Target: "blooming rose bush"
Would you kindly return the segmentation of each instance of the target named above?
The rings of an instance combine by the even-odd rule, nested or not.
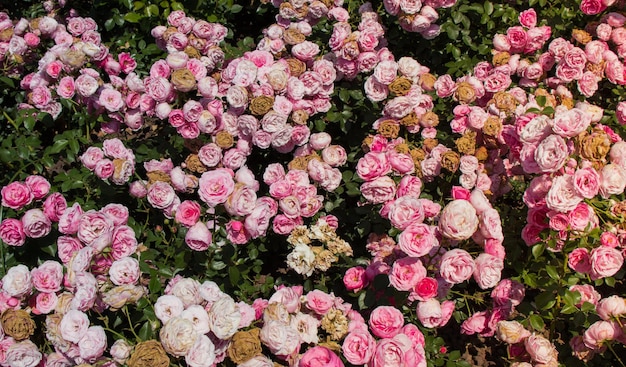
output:
[[[0,12],[0,49],[3,119],[0,159],[3,163],[0,218],[0,365],[5,366],[377,366],[467,366],[489,362],[519,366],[623,365],[625,307],[624,294],[626,147],[624,140],[625,18],[621,1],[582,1],[575,7],[562,4],[449,1],[386,1],[382,3],[288,0],[246,5],[212,2],[203,9],[186,9],[184,2],[94,4],[92,9],[58,0]]]

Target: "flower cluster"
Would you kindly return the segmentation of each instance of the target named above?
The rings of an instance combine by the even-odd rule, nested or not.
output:
[[[558,360],[557,362],[558,353],[554,345],[546,338],[540,334],[532,333],[523,327],[523,325],[516,321],[500,321],[497,325],[496,335],[498,339],[509,345],[509,353],[516,362],[512,363],[511,366],[523,367],[540,366],[558,366]]]
[[[398,17],[399,23],[402,28],[407,31],[420,33],[426,39],[431,39],[437,37],[440,32],[440,26],[434,23],[439,19],[437,8],[447,8],[455,5],[456,0],[428,0],[424,1],[416,0],[385,0],[383,3],[386,11],[390,14]]]

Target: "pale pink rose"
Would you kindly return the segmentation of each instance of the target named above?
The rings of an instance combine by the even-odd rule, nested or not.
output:
[[[416,287],[421,280],[426,276],[426,269],[418,258],[414,257],[404,257],[406,258],[399,259],[394,262],[390,273],[389,274],[389,281],[391,286],[401,291],[409,291]]]
[[[2,290],[10,297],[20,298],[27,295],[31,292],[33,286],[32,283],[32,276],[27,266],[21,264],[12,267],[9,269],[2,279]]]
[[[613,195],[618,195],[624,192],[626,185],[626,170],[623,169],[618,165],[610,163],[605,165],[600,172],[600,193],[602,197],[606,199]]]
[[[80,357],[87,361],[94,361],[102,356],[107,346],[107,337],[104,329],[100,326],[90,326],[83,337],[78,342]]]
[[[107,111],[111,112],[115,112],[120,110],[124,105],[124,101],[120,92],[112,88],[104,88],[100,93],[99,100],[99,104],[104,107]]]
[[[458,248],[447,251],[442,257],[440,265],[439,272],[443,279],[452,284],[457,284],[469,279],[475,271],[476,265],[471,255],[466,251]]]
[[[60,291],[63,279],[63,267],[59,262],[48,260],[38,267],[33,269],[31,272],[31,278],[33,285],[38,291],[50,293]]]
[[[587,167],[576,170],[574,174],[574,186],[576,190],[581,196],[585,198],[590,199],[597,195],[600,189],[600,176],[596,170],[591,167]]]
[[[481,289],[486,289],[494,287],[500,280],[502,271],[504,267],[503,259],[501,259],[486,253],[481,253],[475,260],[476,267],[473,273],[474,278]]]
[[[81,215],[79,220],[77,229],[78,237],[84,244],[90,244],[101,236],[108,234],[112,231],[114,226],[113,222],[106,214],[92,210],[91,210]]]
[[[447,322],[446,316],[447,316],[449,319],[449,315],[446,315],[444,311],[440,302],[434,298],[432,298],[425,301],[420,301],[417,306],[416,311],[417,316],[423,326],[429,328],[433,328],[441,326]],[[450,314],[451,316],[451,309]]]
[[[34,197],[27,184],[17,181],[15,181],[1,188],[2,204],[3,206],[18,210],[31,203]]]
[[[373,181],[365,182],[361,187],[361,192],[364,198],[370,202],[374,204],[383,203],[390,200],[394,197],[396,189],[395,182],[391,178],[387,176],[383,176],[375,179]]]
[[[583,199],[583,197],[579,195],[574,186],[574,177],[571,175],[564,175],[562,176],[558,176],[553,179],[552,184],[546,196],[546,204],[550,209],[565,213],[574,209]]]
[[[207,335],[200,335],[196,340],[185,356],[185,360],[188,366],[192,367],[196,367],[209,366],[213,365],[217,357],[216,352],[216,348],[214,344]]]
[[[56,293],[38,293],[35,299],[35,306],[33,309],[33,313],[38,314],[48,314],[55,310],[58,303],[58,298]]]
[[[418,198],[411,196],[403,196],[393,201],[389,209],[388,217],[393,226],[401,230],[405,230],[410,225],[414,223],[421,223],[424,219],[424,210]]]
[[[609,321],[613,319],[618,319],[623,316],[626,312],[626,300],[618,295],[613,295],[606,298],[602,299],[597,303],[596,311],[602,320]]]
[[[184,310],[184,306],[183,302],[180,298],[173,295],[161,295],[157,300],[154,305],[154,309],[156,317],[164,324],[168,322],[171,318],[180,316]]]
[[[272,320],[265,323],[262,328],[260,334],[261,342],[269,348],[270,352],[278,356],[284,356],[284,357],[294,354],[300,347],[300,339],[297,330],[288,325],[283,324],[281,321],[276,320]]]
[[[212,235],[209,229],[206,224],[198,220],[195,224],[191,225],[187,232],[185,236],[185,243],[192,249],[196,251],[204,251],[208,249],[212,243]]]
[[[423,256],[429,253],[432,248],[439,246],[439,242],[434,233],[434,228],[423,223],[413,223],[406,228],[398,237],[398,245],[403,252],[410,256],[419,257]]]
[[[540,363],[547,363],[551,361],[556,360],[558,352],[554,346],[549,340],[542,336],[537,334],[533,333],[524,340],[524,345],[526,350],[529,354],[533,361]]]
[[[504,237],[502,231],[502,227],[499,212],[491,207],[480,214],[480,222],[479,226],[481,233],[485,238],[490,239],[494,239],[503,240]]]
[[[364,90],[368,99],[374,102],[379,102],[385,100],[388,96],[388,89],[386,85],[382,83],[377,80],[373,76],[369,76],[366,80],[364,84]]]
[[[541,172],[555,172],[562,167],[568,157],[569,153],[567,146],[564,139],[561,136],[552,134],[541,141],[534,152],[534,158]]]
[[[86,334],[89,327],[89,319],[87,315],[83,312],[76,310],[69,310],[63,316],[60,323],[59,328],[60,333],[62,338],[69,342],[78,343],[81,338]]]
[[[379,306],[374,309],[370,315],[369,321],[368,323],[373,334],[381,338],[391,338],[399,333],[404,324],[404,318],[401,312],[396,308],[392,306]]]
[[[589,273],[591,270],[591,263],[589,251],[585,248],[576,248],[569,254],[568,259],[568,266],[573,270],[585,274]]]
[[[320,51],[320,47],[316,44],[312,42],[308,41],[303,42],[293,46],[291,50],[292,55],[301,60],[306,62],[313,59]]]
[[[581,284],[570,286],[569,290],[573,292],[578,292],[580,295],[580,300],[576,306],[580,307],[585,303],[583,302],[588,302],[594,305],[597,305],[599,300],[601,299],[601,295],[597,292],[593,286],[588,284],[581,285]]]
[[[368,280],[364,268],[358,266],[347,269],[343,278],[344,285],[348,291],[353,291],[357,292],[359,291],[368,285]]]
[[[367,330],[354,330],[347,335],[344,340],[342,346],[342,351],[344,356],[349,363],[356,365],[365,365],[369,363],[374,353],[376,346],[376,341]]]
[[[51,222],[49,218],[44,214],[42,210],[38,209],[31,209],[26,211],[22,217],[21,220],[23,227],[24,234],[28,237],[33,238],[39,238],[44,237],[50,233],[51,229]]]
[[[575,108],[564,111],[556,111],[552,127],[552,128],[555,133],[563,137],[570,138],[574,137],[586,130],[591,123],[591,116],[583,110],[576,108]]]
[[[623,338],[623,331],[621,327],[617,322],[600,320],[592,324],[583,334],[583,343],[590,349],[598,351],[603,351],[606,347],[604,343]]]
[[[403,334],[399,334],[392,338],[383,339],[378,342],[376,349],[369,365],[373,367],[394,367],[405,366],[426,367],[426,361],[423,348],[420,346],[414,346],[409,338]]]
[[[141,272],[139,268],[139,262],[134,258],[129,257],[125,257],[114,261],[109,269],[109,276],[112,283],[116,285],[136,284],[139,279]]]
[[[585,71],[582,76],[577,82],[577,88],[584,96],[589,97],[593,96],[598,89],[598,85],[599,77],[593,73],[589,71]]]
[[[10,246],[22,246],[25,242],[26,236],[24,232],[24,228],[22,223],[20,220],[12,218],[5,218],[0,224],[0,239],[5,243]]]
[[[601,246],[592,250],[590,257],[591,268],[590,275],[592,280],[613,276],[620,270],[623,264],[624,260],[622,253],[619,250],[605,246]]]
[[[444,207],[440,217],[439,228],[443,236],[455,240],[463,240],[471,237],[478,228],[479,220],[476,211],[470,202],[465,200],[454,200]]]
[[[42,354],[39,350],[37,345],[28,339],[22,341],[16,342],[8,347],[5,351],[3,364],[8,366],[23,367],[35,367],[39,365],[43,358]]]

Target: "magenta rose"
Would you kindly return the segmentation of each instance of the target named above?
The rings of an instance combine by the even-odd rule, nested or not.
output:
[[[33,194],[25,183],[15,181],[5,186],[1,189],[2,203],[3,206],[18,210],[31,203],[34,198]]]
[[[22,246],[25,242],[26,236],[24,232],[23,224],[20,220],[12,218],[8,218],[3,220],[0,224],[0,239],[5,243],[10,246]]]

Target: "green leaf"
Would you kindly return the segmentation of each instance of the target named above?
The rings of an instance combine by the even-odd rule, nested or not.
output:
[[[148,340],[152,338],[153,331],[151,326],[151,322],[150,321],[146,321],[139,330],[138,335],[141,339],[142,340]]]
[[[530,324],[534,329],[538,331],[542,331],[545,327],[545,323],[543,319],[540,315],[534,314],[529,316],[529,320]]]
[[[232,14],[236,14],[240,12],[243,8],[244,7],[238,4],[234,4],[231,8],[230,11]]]
[[[235,285],[239,283],[240,277],[240,273],[237,267],[235,266],[231,266],[228,271],[229,273],[229,278],[232,285]]]
[[[553,307],[556,302],[555,296],[552,292],[548,291],[544,291],[537,296],[535,297],[535,301],[539,309],[545,310],[550,308]]]
[[[609,286],[610,287],[614,287],[615,285],[615,278],[613,277],[608,277],[606,278],[605,279],[605,284]]]
[[[8,77],[4,76],[0,76],[0,81],[7,85],[11,88],[15,88],[15,85],[14,80]]]
[[[533,246],[531,251],[534,258],[537,259],[542,255],[545,249],[545,245],[541,243],[540,243]],[[538,96],[537,98],[541,97],[542,96]]]
[[[561,309],[561,313],[564,314],[572,314],[578,311],[578,309],[576,306],[570,305],[566,305]]]
[[[179,2],[172,2],[171,5],[170,4],[172,10],[185,10],[183,4]]]
[[[125,20],[131,23],[138,23],[143,17],[143,16],[137,13],[131,12],[133,13],[127,13],[124,17]]]
[[[484,9],[486,14],[491,15],[493,13],[494,9],[494,7],[492,3],[488,1],[487,0],[484,4]]]
[[[551,265],[547,265],[546,268],[546,270],[548,274],[550,277],[551,278],[555,280],[559,280],[560,278],[560,277],[555,267]]]
[[[145,12],[146,16],[150,17],[159,15],[159,7],[153,3],[145,8]]]
[[[145,6],[144,2],[140,1],[135,1],[134,4],[134,10],[136,11],[141,9],[145,7]]]
[[[50,151],[52,154],[56,154],[62,151],[69,143],[70,142],[66,139],[57,139],[53,144]]]

